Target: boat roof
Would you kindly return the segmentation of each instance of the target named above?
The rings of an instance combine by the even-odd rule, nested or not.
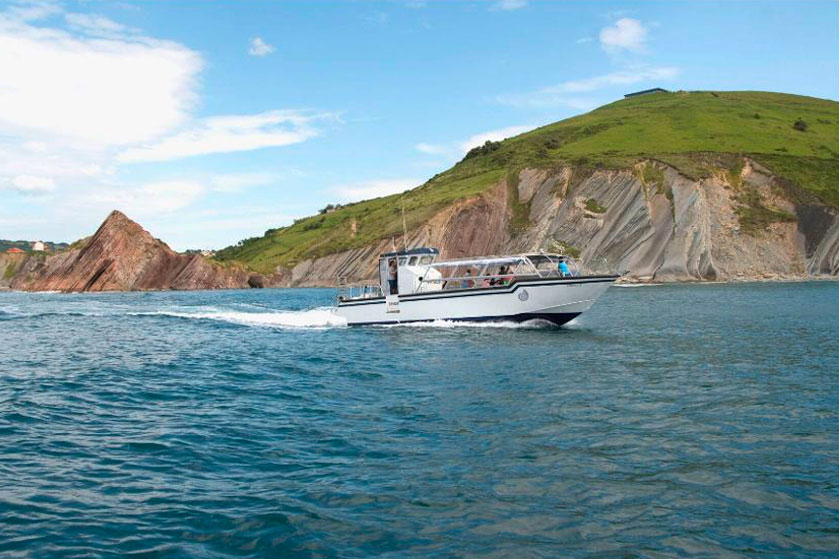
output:
[[[435,268],[442,267],[468,266],[501,265],[515,264],[524,261],[527,257],[520,255],[516,256],[501,256],[485,257],[466,259],[450,260],[434,262],[431,266]]]
[[[439,250],[435,248],[425,247],[407,249],[399,251],[395,251],[381,254],[379,258],[384,258],[398,256],[425,255],[439,255]]]
[[[552,258],[560,260],[567,260],[568,256],[551,253],[544,253],[532,254],[528,254],[497,256],[489,256],[472,258],[437,261],[430,265],[435,268],[446,267],[469,266],[505,265],[516,264],[529,260],[532,261],[539,261]]]
[[[515,264],[530,259],[539,260],[551,257],[563,260],[567,259],[567,256],[553,253],[526,254],[499,256],[489,256],[460,259],[437,261],[432,264],[433,267],[475,266],[494,265],[504,265]],[[426,255],[439,255],[439,249],[428,247],[419,247],[414,248],[380,254],[380,259],[401,256]]]

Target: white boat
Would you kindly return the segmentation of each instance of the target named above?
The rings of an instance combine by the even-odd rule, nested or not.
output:
[[[437,321],[515,321],[544,320],[560,325],[572,320],[588,309],[620,277],[616,275],[580,275],[572,259],[564,255],[545,253],[439,261],[439,250],[433,248],[417,248],[381,254],[379,260],[379,284],[349,285],[339,277],[340,292],[335,313],[352,325],[390,324]]]

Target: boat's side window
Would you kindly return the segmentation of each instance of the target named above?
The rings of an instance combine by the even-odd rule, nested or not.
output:
[[[409,263],[408,265],[412,266],[416,265],[417,261],[417,257],[416,256],[412,256],[410,259]]]
[[[432,261],[432,257],[427,255],[421,257],[420,262],[421,265],[427,265],[431,263]]]
[[[399,264],[399,266],[403,266],[406,264],[407,260],[407,258],[405,257],[400,257],[398,262]]]

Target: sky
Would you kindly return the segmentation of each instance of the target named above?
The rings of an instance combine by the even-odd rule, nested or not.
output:
[[[91,234],[112,209],[119,209],[177,250],[220,248],[316,212],[328,204],[355,201],[403,191],[452,166],[471,147],[591,110],[630,92],[657,86],[673,90],[765,90],[839,99],[839,3],[835,1],[558,2],[532,0],[331,2],[149,2],[84,0],[76,2],[0,2],[0,239],[71,241]]]

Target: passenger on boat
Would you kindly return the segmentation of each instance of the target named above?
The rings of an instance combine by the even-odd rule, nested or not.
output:
[[[397,263],[395,258],[389,260],[388,267],[388,275],[389,293],[393,295],[398,293],[397,270]]]
[[[471,270],[467,269],[465,273],[466,279],[461,282],[461,288],[464,289],[472,288],[474,286],[474,282],[471,278]]]
[[[571,276],[571,272],[565,260],[561,259],[559,262],[558,267],[560,274],[564,277]]]
[[[489,284],[496,286],[500,286],[507,285],[510,279],[507,275],[509,269],[505,266],[500,266],[497,277],[493,278]]]
[[[505,275],[502,279],[502,285],[511,285],[513,278],[513,265],[508,265],[505,270]]]
[[[503,272],[504,268],[502,265],[499,270],[497,275],[492,276],[489,281],[489,286],[494,286],[500,283],[500,276]]]

